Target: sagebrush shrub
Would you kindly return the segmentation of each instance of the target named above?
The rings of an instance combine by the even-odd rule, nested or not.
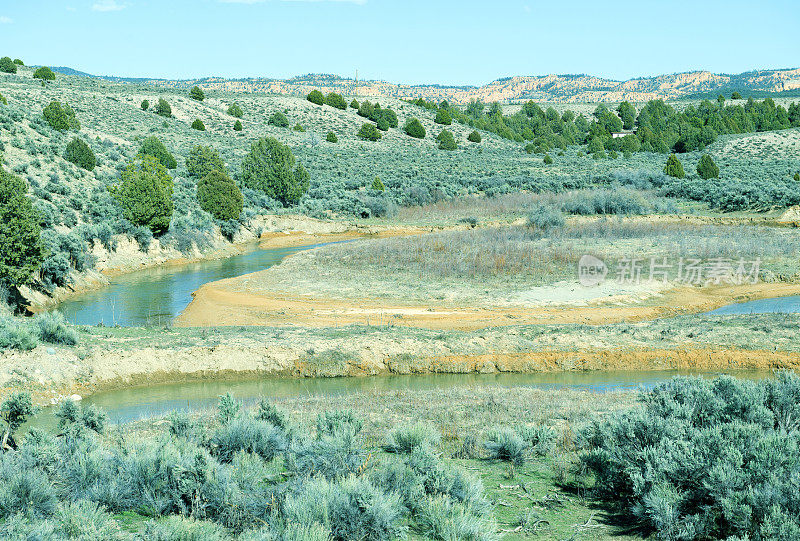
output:
[[[662,538],[711,539],[775,539],[776,520],[786,532],[800,531],[800,507],[794,483],[800,458],[800,433],[797,429],[800,412],[800,376],[782,371],[775,379],[756,381],[739,380],[725,375],[714,379],[678,377],[643,394],[641,407],[596,421],[584,432],[585,449],[581,458],[583,465],[595,476],[597,495],[618,505],[628,520],[637,522]]]
[[[281,429],[267,422],[255,419],[247,415],[242,415],[219,427],[213,434],[209,444],[212,455],[218,458],[219,462],[230,462],[236,453],[242,451],[256,454],[265,460],[271,460],[279,453],[283,452],[287,446],[285,435]]]
[[[563,227],[565,224],[565,219],[561,211],[552,205],[542,204],[536,204],[531,207],[528,213],[526,223],[528,228],[536,228],[543,231],[547,231],[553,228]]]
[[[441,439],[441,434],[436,427],[428,423],[419,422],[412,425],[397,428],[390,432],[387,441],[384,445],[384,450],[391,453],[410,453],[415,449],[420,447],[435,448],[439,443]]]
[[[350,476],[338,481],[331,481],[321,478],[308,481],[300,494],[288,496],[284,508],[286,520],[293,523],[309,525],[319,523],[330,529],[332,539],[338,541],[350,541],[357,538],[366,541],[386,541],[405,537],[408,528],[404,518],[403,507],[397,494],[387,494],[363,477]]]
[[[48,312],[39,314],[34,318],[34,322],[39,334],[39,338],[44,342],[65,345],[75,345],[78,341],[78,336],[75,329],[67,325],[65,318],[60,312]]]
[[[484,442],[484,446],[489,453],[490,458],[497,459],[510,462],[515,465],[522,465],[525,460],[525,456],[528,446],[525,442],[513,429],[506,427],[501,427],[489,431]]]
[[[444,541],[459,540],[482,541],[494,541],[501,538],[497,533],[497,525],[493,517],[489,514],[472,512],[462,504],[442,496],[426,497],[422,504],[417,520],[422,533],[428,539]]]

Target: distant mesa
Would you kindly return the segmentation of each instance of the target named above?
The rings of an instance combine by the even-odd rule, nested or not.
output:
[[[346,96],[387,97],[410,99],[422,98],[435,101],[444,100],[463,105],[473,100],[480,100],[486,103],[497,101],[505,103],[524,100],[563,102],[643,102],[655,99],[676,99],[704,93],[740,91],[765,92],[800,92],[800,68],[752,71],[734,75],[697,71],[618,81],[582,74],[573,74],[506,77],[482,86],[414,85],[399,84],[382,81],[358,81],[332,74],[306,74],[287,79],[257,78],[231,79],[213,77],[185,80],[173,80],[150,78],[130,78],[110,76],[96,76],[66,67],[53,67],[53,71],[68,75],[96,77],[114,81],[147,84],[177,89],[187,89],[197,85],[205,91],[252,92],[305,96],[316,88],[324,94],[335,92]]]

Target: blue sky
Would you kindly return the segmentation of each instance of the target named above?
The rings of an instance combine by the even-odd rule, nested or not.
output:
[[[29,64],[68,66],[95,74],[180,78],[216,75],[231,77],[263,76],[283,78],[306,73],[333,73],[352,76],[357,68],[362,78],[414,83],[483,84],[504,76],[556,73],[584,73],[618,79],[702,69],[731,73],[763,68],[796,67],[800,64],[800,11],[796,0],[765,0],[758,2],[703,0],[686,1],[516,0],[476,1],[424,0],[0,0],[0,56],[20,57]]]

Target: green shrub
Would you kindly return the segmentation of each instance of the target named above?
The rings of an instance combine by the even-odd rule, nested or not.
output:
[[[185,163],[189,176],[200,180],[214,170],[225,171],[225,165],[217,150],[209,146],[197,145],[189,152]]]
[[[214,216],[218,220],[238,220],[243,208],[243,195],[235,183],[223,170],[213,169],[197,183],[197,195],[201,208]]]
[[[309,175],[303,166],[296,162],[295,157],[289,148],[273,138],[263,138],[251,145],[251,151],[243,160],[241,172],[241,180],[243,185],[249,188],[260,191],[285,205],[296,203],[307,191],[309,187]]]
[[[200,131],[205,131],[206,129],[204,123],[198,118],[193,121],[193,122],[191,126],[193,130],[194,129]]]
[[[129,163],[126,169],[122,171],[119,182],[110,188],[112,194],[122,209],[123,216],[133,224],[148,227],[155,234],[160,234],[166,231],[169,227],[174,208],[172,198],[174,184],[165,167],[154,157],[150,155],[141,155]]]
[[[4,105],[8,105],[7,99],[0,93],[0,103],[2,103]]]
[[[480,133],[478,131],[474,130],[468,136],[468,141],[476,143],[480,143],[482,140]]]
[[[63,401],[56,410],[55,415],[59,420],[59,429],[63,431],[70,429],[72,427],[79,427],[91,430],[99,434],[103,433],[109,418],[106,413],[93,404],[86,406],[80,405],[74,401],[69,399]]]
[[[350,108],[358,110],[360,106],[357,100],[355,99],[353,99],[350,104]]]
[[[217,408],[217,419],[221,425],[225,425],[229,423],[233,420],[238,417],[241,412],[241,403],[233,398],[233,397],[229,392],[224,395],[220,395],[219,398]]]
[[[180,516],[170,516],[163,520],[146,522],[142,537],[150,541],[228,541],[230,537],[224,528],[211,522],[201,521]]]
[[[458,147],[453,135],[450,131],[446,130],[442,130],[436,138],[436,140],[438,143],[438,148],[444,150],[452,151],[457,149]]]
[[[0,350],[11,349],[22,351],[29,351],[35,349],[38,344],[38,339],[28,326],[17,321],[10,317],[4,317],[0,316]]]
[[[193,99],[197,101],[201,101],[201,102],[205,99],[205,95],[202,89],[198,86],[194,86],[190,91],[189,96]]]
[[[800,377],[793,373],[781,372],[773,379],[750,381],[723,376],[710,380],[699,378],[677,377],[642,394],[640,407],[597,420],[582,436],[587,445],[581,457],[582,465],[594,475],[597,496],[618,506],[625,522],[639,524],[644,533],[653,532],[660,539],[787,539],[796,537],[794,533],[782,537],[774,535],[777,523],[786,532],[800,532],[800,506],[794,481],[800,457],[800,433],[797,429],[800,410]]]
[[[34,319],[35,326],[38,330],[39,339],[44,342],[55,344],[68,345],[76,345],[78,341],[78,336],[75,329],[68,326],[63,315],[59,312],[45,312],[37,315]]]
[[[306,98],[308,101],[313,103],[317,105],[323,105],[325,101],[325,97],[320,91],[315,89],[308,94]]]
[[[516,431],[522,440],[526,442],[536,455],[541,456],[546,456],[551,452],[555,445],[556,435],[555,431],[549,427],[541,425],[535,426],[521,426],[516,428]]]
[[[426,132],[424,127],[417,118],[412,117],[408,119],[404,125],[404,130],[406,134],[412,137],[420,139],[424,139],[426,135]]]
[[[376,176],[373,181],[371,187],[371,189],[376,191],[383,192],[385,191],[385,186],[383,182],[381,181],[380,177]]]
[[[563,227],[565,224],[565,220],[561,211],[552,205],[542,204],[532,205],[527,216],[527,227],[534,228],[544,231],[549,231],[550,229]]]
[[[288,118],[281,112],[279,111],[274,113],[270,116],[268,120],[268,124],[283,128],[289,128],[289,123]]]
[[[714,162],[710,155],[704,154],[701,158],[697,166],[697,172],[700,177],[705,180],[715,178],[719,178],[719,167]]]
[[[96,156],[90,147],[81,138],[73,138],[71,142],[67,145],[64,156],[64,159],[86,170],[91,171],[93,170],[96,164]]]
[[[265,399],[263,397],[259,402],[256,418],[262,421],[265,421],[283,430],[288,429],[288,421],[286,415],[275,406]]]
[[[438,429],[434,426],[428,423],[419,422],[412,425],[397,428],[390,432],[386,443],[383,448],[386,452],[395,453],[405,453],[409,454],[417,448],[422,447],[433,449],[438,445],[441,439],[441,435]]]
[[[447,110],[443,109],[439,109],[436,114],[434,122],[441,125],[452,125],[452,119],[450,115]]]
[[[240,106],[236,103],[233,103],[228,107],[227,112],[228,115],[238,118],[242,118],[244,113]]]
[[[56,510],[57,502],[55,490],[49,482],[46,476],[38,470],[27,470],[11,464],[7,465],[4,464],[0,472],[3,481],[0,485],[0,518],[6,518],[16,513],[20,513],[33,518],[45,517],[51,515]]]
[[[33,405],[31,398],[30,393],[21,391],[15,391],[0,403],[0,418],[7,425],[0,440],[0,449],[5,451],[7,445],[13,448],[16,446],[13,437],[14,433],[26,422],[29,417],[37,413],[38,408]],[[0,500],[0,516],[2,518],[3,504]],[[4,462],[0,462],[1,468]]]
[[[796,172],[793,177],[793,180],[797,182],[800,182],[800,172]]]
[[[177,166],[177,162],[173,155],[169,152],[161,141],[155,136],[149,136],[143,140],[138,151],[138,155],[154,157],[163,166],[168,169],[175,169]]]
[[[305,132],[305,129],[299,122],[294,126],[293,130],[299,132]]]
[[[48,67],[40,67],[33,73],[33,78],[42,80],[47,81],[52,81],[56,79],[55,73]]]
[[[407,527],[402,506],[398,496],[394,494],[387,494],[363,477],[349,477],[338,482],[331,482],[324,479],[312,479],[306,483],[301,494],[288,496],[283,509],[287,522],[306,525],[321,524],[330,530],[333,541],[350,541],[356,539],[367,541],[385,541],[406,537]]]
[[[156,114],[168,118],[172,117],[172,112],[171,107],[167,101],[163,98],[159,98],[156,108]]]
[[[316,420],[316,425],[318,434],[327,434],[331,435],[343,429],[352,429],[354,433],[358,433],[363,427],[363,422],[351,410],[341,410],[339,411],[327,411],[320,414]]]
[[[338,143],[338,138],[334,132],[333,131],[329,131],[326,137],[326,140],[331,143]]]
[[[470,510],[464,505],[443,496],[426,497],[422,503],[420,512],[416,518],[420,529],[426,539],[445,541],[463,540],[476,541],[495,541],[500,538],[497,532],[497,524],[490,513],[477,513]]]
[[[43,113],[44,118],[52,128],[60,131],[73,130],[80,131],[80,123],[77,119],[74,110],[67,104],[62,105],[59,101],[52,101],[49,105],[44,108]]]
[[[331,92],[325,97],[325,104],[338,109],[343,110],[347,110],[347,104],[343,97],[339,94]]]
[[[7,287],[29,284],[35,272],[44,260],[45,250],[40,237],[39,217],[27,193],[27,186],[23,180],[6,172],[0,167],[0,285]]]
[[[240,120],[237,120],[234,124],[233,128],[235,132],[236,131],[240,132],[244,129]]]
[[[685,178],[685,173],[683,167],[681,163],[675,154],[669,154],[664,170],[664,173],[669,176],[675,178]]]
[[[370,123],[364,123],[361,127],[357,135],[360,139],[370,141],[376,141],[380,140],[382,136],[380,132],[374,124]]]
[[[549,165],[553,163],[553,161],[552,157],[548,154],[546,154],[543,160],[543,162],[545,165]],[[615,152],[614,155],[611,157],[616,157],[616,156]]]
[[[0,72],[9,73],[13,73],[11,74],[17,73],[17,66],[10,57],[2,57],[0,60]]]
[[[258,420],[246,415],[242,415],[235,418],[228,423],[218,428],[213,434],[209,443],[211,454],[224,463],[231,462],[236,453],[242,451],[255,454],[266,460],[271,460],[279,453],[283,452],[287,446],[287,442],[282,430],[265,421]]]
[[[515,431],[506,427],[490,430],[484,442],[484,446],[487,450],[492,458],[510,462],[518,466],[523,464],[525,459],[525,453],[527,450],[527,445]]]
[[[144,99],[141,103],[141,109],[145,111],[146,111],[149,109],[150,105],[149,101],[146,99]]]

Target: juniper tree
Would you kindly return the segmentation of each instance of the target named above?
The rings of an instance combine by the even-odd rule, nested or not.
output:
[[[406,122],[404,126],[404,130],[406,134],[412,137],[420,139],[424,139],[426,135],[426,131],[424,127],[421,123],[417,118],[411,117]]]
[[[175,169],[177,166],[177,162],[173,155],[169,152],[160,140],[155,136],[148,136],[141,144],[138,153],[140,155],[144,155],[151,156],[157,159],[162,165],[168,169]]]
[[[197,145],[188,154],[185,163],[189,176],[200,180],[214,170],[225,171],[225,165],[217,150],[209,146]]]
[[[146,99],[141,102],[141,109],[145,111],[147,111],[149,108],[150,104],[148,100]]]
[[[200,131],[205,131],[206,129],[204,123],[198,118],[193,121],[193,122],[191,126],[193,130],[194,129]]]
[[[447,130],[442,130],[436,138],[438,145],[439,149],[451,151],[457,149],[457,144],[452,133]]]
[[[289,148],[272,137],[263,138],[252,144],[250,152],[244,159],[241,169],[241,181],[244,186],[259,191],[279,201],[285,205],[296,203],[309,188],[309,174],[297,160]]]
[[[361,139],[369,141],[378,141],[382,136],[380,132],[374,124],[370,123],[364,123],[357,134],[357,136]]]
[[[33,73],[33,78],[42,80],[47,81],[52,81],[56,79],[55,73],[48,67],[40,67]]]
[[[319,90],[315,89],[308,94],[306,98],[308,101],[317,105],[323,105],[325,101],[324,95]]]
[[[233,103],[228,107],[227,112],[228,115],[238,118],[242,118],[243,116],[243,111],[239,105],[235,103]]]
[[[93,170],[96,164],[96,157],[89,145],[81,139],[76,137],[67,145],[64,156],[66,160],[86,170],[91,171]]]
[[[664,170],[664,173],[669,176],[675,178],[679,178],[681,179],[685,177],[685,173],[683,167],[681,163],[675,154],[669,154]]]
[[[0,72],[9,73],[13,74],[17,72],[17,66],[10,57],[2,57],[0,60]]]
[[[468,141],[476,143],[480,143],[482,140],[480,133],[476,131],[472,131],[467,137]]]
[[[435,117],[434,122],[441,125],[451,125],[452,119],[449,113],[444,109],[439,109]]]
[[[201,101],[201,102],[205,99],[205,95],[202,89],[198,86],[194,86],[190,91],[189,95],[193,99],[197,101]]]
[[[0,285],[11,287],[28,284],[44,259],[45,250],[40,238],[39,216],[33,206],[31,200],[27,195],[27,186],[23,180],[6,172],[0,165]]]
[[[225,172],[219,169],[213,169],[208,174],[201,178],[197,185],[197,198],[202,209],[213,215],[215,219],[224,221],[238,219],[243,208],[243,196],[236,184]]]
[[[700,177],[705,180],[715,178],[719,178],[719,167],[714,162],[710,155],[704,154],[701,158],[697,166],[697,172]]]
[[[243,126],[240,120],[237,120],[234,124],[233,128],[235,132],[236,131],[241,131],[243,130]]]
[[[160,98],[156,107],[156,113],[161,116],[169,118],[172,116],[171,106],[169,104],[165,99]]]
[[[124,217],[133,224],[147,227],[156,235],[168,230],[174,208],[172,198],[174,183],[167,170],[157,158],[151,155],[140,155],[129,163],[127,167],[121,173],[118,182],[109,189],[120,206]]]

